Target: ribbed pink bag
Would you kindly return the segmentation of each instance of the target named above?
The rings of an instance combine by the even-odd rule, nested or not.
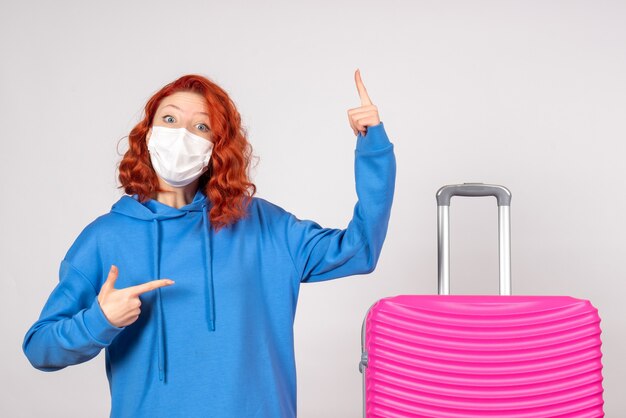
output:
[[[359,369],[363,375],[363,416],[367,418],[434,417],[451,418],[498,417],[514,418],[571,417],[603,417],[602,359],[600,318],[597,309],[587,300],[564,296],[512,296],[510,272],[510,191],[502,186],[477,183],[443,186],[437,193],[439,260],[438,295],[400,295],[381,299],[372,305],[365,316],[362,328],[362,352]],[[451,197],[456,196],[495,196],[499,204],[500,295],[449,295],[449,208]]]

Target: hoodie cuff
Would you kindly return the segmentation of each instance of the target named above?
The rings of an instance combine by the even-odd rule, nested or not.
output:
[[[104,314],[96,296],[90,308],[86,309],[84,313],[84,322],[87,329],[94,339],[103,346],[107,346],[111,344],[113,340],[125,327],[117,327],[110,323]]]
[[[360,152],[369,152],[376,151],[387,148],[391,145],[391,143],[386,133],[383,122],[381,120],[380,123],[376,125],[367,127],[367,131],[365,136],[362,136],[361,132],[358,133],[357,138],[356,150]]]

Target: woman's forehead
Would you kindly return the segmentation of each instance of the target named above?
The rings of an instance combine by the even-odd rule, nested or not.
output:
[[[204,97],[198,93],[190,92],[176,92],[164,98],[159,105],[159,109],[166,107],[171,108],[177,108],[182,111],[190,113],[203,112],[208,112],[208,106]]]

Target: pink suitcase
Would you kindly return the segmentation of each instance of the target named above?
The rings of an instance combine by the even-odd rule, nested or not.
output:
[[[600,319],[597,310],[589,301],[566,296],[512,296],[510,272],[510,207],[511,193],[503,186],[474,183],[443,186],[437,193],[439,265],[438,295],[401,295],[380,299],[369,308],[362,324],[360,371],[363,375],[363,413],[366,418],[434,417],[457,418],[489,417],[526,418],[555,417],[603,417],[603,387]],[[452,196],[496,196],[499,215],[500,295],[449,295],[449,204]]]

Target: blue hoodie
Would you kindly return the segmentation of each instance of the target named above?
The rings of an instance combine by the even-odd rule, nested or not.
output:
[[[296,417],[296,374],[293,328],[300,283],[316,282],[372,272],[377,264],[387,230],[395,187],[396,163],[393,147],[381,123],[367,128],[366,136],[358,135],[355,152],[355,174],[358,199],[347,229],[323,228],[314,221],[301,219],[265,199],[253,197],[246,217],[218,232],[210,228],[207,212],[212,204],[199,188],[192,202],[178,209],[151,199],[141,204],[136,196],[123,195],[112,207],[111,211],[98,217],[84,228],[60,263],[59,278],[38,319],[26,333],[21,347],[32,365],[41,371],[54,371],[91,360],[105,347],[105,364],[112,402],[110,417],[154,418],[165,417],[286,418]],[[119,289],[161,278],[174,279],[175,284],[141,294],[141,312],[135,323],[119,328],[108,322],[96,298],[113,263],[120,269],[114,288]]]

